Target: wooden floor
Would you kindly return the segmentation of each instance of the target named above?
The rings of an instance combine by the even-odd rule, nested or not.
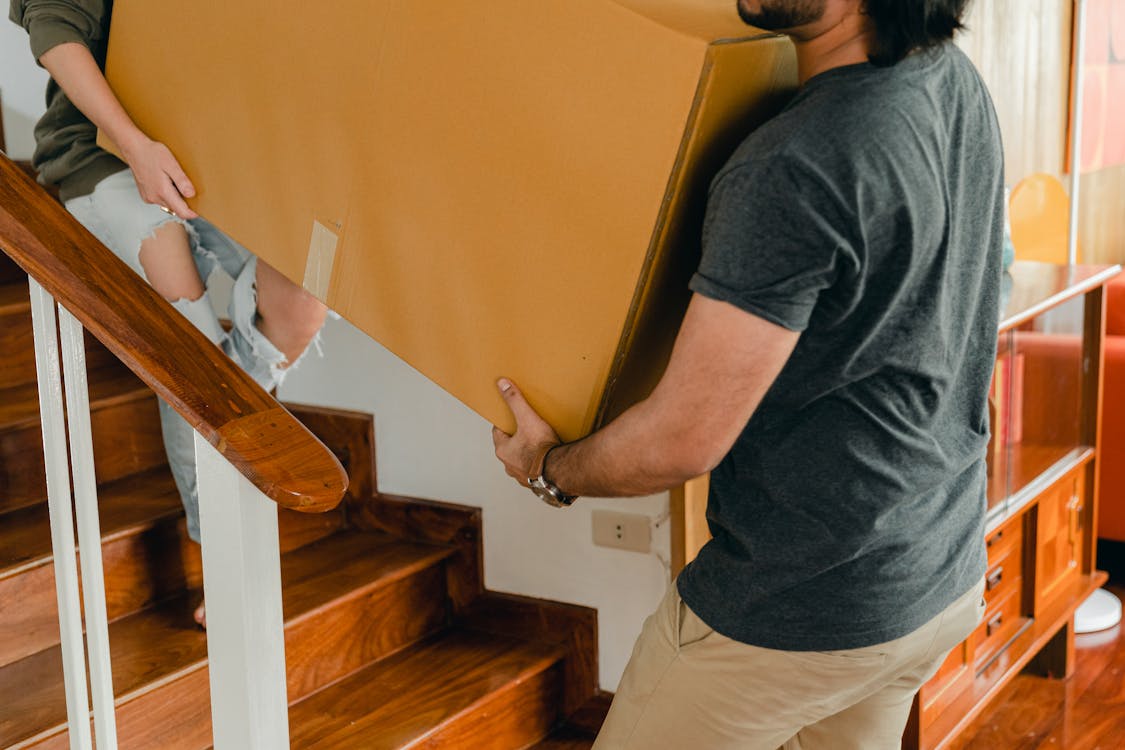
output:
[[[1077,666],[1075,674],[1068,680],[1062,681],[1024,675],[1017,676],[996,698],[988,711],[975,721],[948,750],[1030,750],[1044,748],[1055,750],[1125,750],[1125,631],[1119,626],[1106,632],[1076,636]],[[1125,585],[1118,583],[1109,588],[1125,600]]]

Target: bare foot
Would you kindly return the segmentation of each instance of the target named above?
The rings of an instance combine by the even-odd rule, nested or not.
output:
[[[193,616],[195,621],[202,629],[206,630],[206,619],[205,602],[201,602],[194,612]]]

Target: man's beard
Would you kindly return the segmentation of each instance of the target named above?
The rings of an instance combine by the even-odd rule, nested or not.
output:
[[[738,10],[740,17],[748,24],[766,30],[775,31],[789,29],[815,22],[821,18],[825,12],[826,0],[761,0],[761,11],[752,12],[745,8],[743,0],[738,0]]]

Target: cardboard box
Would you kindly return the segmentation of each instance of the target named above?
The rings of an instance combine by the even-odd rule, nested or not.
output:
[[[502,374],[513,378],[565,439],[579,438],[645,395],[660,376],[689,296],[686,284],[698,261],[699,233],[708,182],[746,133],[784,105],[796,86],[795,58],[788,40],[746,27],[737,16],[735,0],[451,0],[439,3],[351,0],[319,5],[282,0],[268,4],[205,0],[187,6],[143,0],[116,0],[106,73],[114,89],[144,131],[169,145],[199,189],[194,208],[473,409],[508,431],[513,426],[493,383]]]

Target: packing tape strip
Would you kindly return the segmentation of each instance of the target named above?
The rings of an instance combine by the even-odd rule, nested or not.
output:
[[[338,240],[338,236],[321,222],[314,220],[312,230],[303,283],[304,288],[320,300],[326,304],[334,265]]]

